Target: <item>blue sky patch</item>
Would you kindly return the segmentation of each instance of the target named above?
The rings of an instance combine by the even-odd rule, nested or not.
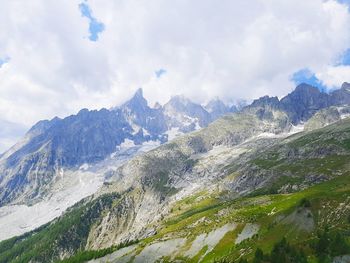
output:
[[[350,13],[350,0],[337,0],[338,2],[342,4],[346,4],[348,6],[348,10]]]
[[[89,30],[90,34],[89,39],[92,41],[97,41],[100,33],[105,30],[105,25],[101,22],[100,22],[94,17],[93,17],[91,8],[89,6],[86,2],[82,2],[84,3],[79,4],[79,8],[83,17],[87,17],[89,20]]]
[[[321,91],[325,92],[327,91],[327,87],[323,85],[321,81],[317,78],[313,72],[306,68],[298,71],[293,74],[292,79],[296,85],[298,85],[302,83],[305,83],[313,86],[318,88]]]
[[[342,55],[341,59],[340,60],[340,64],[343,65],[350,65],[350,49],[347,49]]]
[[[155,71],[155,74],[157,78],[159,78],[163,75],[166,74],[167,71],[166,70],[161,68],[161,69]]]
[[[337,1],[343,4],[348,4],[346,5],[350,6],[350,0],[339,0]]]
[[[10,58],[8,57],[3,57],[5,58],[0,58],[0,68],[5,64],[9,62]]]

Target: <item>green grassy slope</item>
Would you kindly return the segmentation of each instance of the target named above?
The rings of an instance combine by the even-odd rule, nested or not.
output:
[[[258,248],[262,250],[266,257],[273,250],[277,243],[285,237],[290,246],[304,254],[307,262],[321,262],[318,256],[327,259],[340,255],[350,254],[350,172],[297,193],[285,194],[273,194],[239,198],[235,200],[226,200],[219,195],[208,195],[204,192],[192,197],[182,200],[174,205],[172,212],[164,221],[159,231],[156,235],[139,242],[139,253],[146,246],[159,240],[170,239],[181,237],[187,237],[187,243],[183,251],[179,251],[173,259],[163,258],[167,262],[178,260],[178,262],[197,262],[205,253],[205,247],[195,256],[191,258],[184,256],[182,252],[190,247],[195,238],[202,233],[208,233],[227,223],[237,223],[237,228],[227,233],[214,248],[202,258],[200,262],[240,262],[236,259],[244,259],[250,262],[254,262],[255,253]],[[254,236],[243,241],[239,244],[235,244],[236,239],[247,224],[255,224],[259,226],[259,230]],[[320,237],[325,234],[325,228],[330,241],[325,253],[319,256],[317,248],[320,242]],[[63,262],[84,262],[84,257],[79,255]],[[342,239],[335,249],[332,245],[337,234],[341,235]],[[313,225],[309,228],[304,228],[303,223],[312,219]],[[193,201],[201,199],[200,203]],[[260,262],[274,262],[268,260]]]

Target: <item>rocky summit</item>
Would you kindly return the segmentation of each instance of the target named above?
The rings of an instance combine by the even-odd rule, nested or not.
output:
[[[0,161],[0,239],[0,262],[263,262],[350,262],[350,165],[350,84],[344,83],[340,89],[327,93],[307,84],[302,84],[283,98],[264,96],[243,107],[229,106],[215,98],[204,106],[197,104],[182,96],[174,96],[164,105],[149,106],[140,88],[130,100],[117,107],[96,111],[82,110],[76,115],[39,122],[30,129],[22,140],[2,155]],[[34,211],[39,215],[33,219],[20,219]]]

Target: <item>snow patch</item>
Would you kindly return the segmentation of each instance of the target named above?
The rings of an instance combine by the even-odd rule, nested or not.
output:
[[[77,171],[66,171],[64,177],[58,177],[58,179],[55,183],[51,192],[51,196],[46,199],[31,206],[23,205],[13,205],[0,207],[0,241],[14,236],[19,235],[32,230],[48,222],[61,215],[66,209],[82,199],[83,198],[96,192],[103,183],[103,174],[98,174],[79,170]]]
[[[79,167],[79,170],[85,170],[85,171],[89,169],[89,164],[87,163],[85,163]]]
[[[304,131],[304,128],[305,124],[303,123],[301,123],[295,126],[293,124],[292,127],[289,133],[289,134],[293,134],[298,133]]]
[[[122,149],[134,147],[135,145],[134,141],[133,141],[129,139],[125,139],[124,142],[119,145],[119,149]]]
[[[202,128],[199,124],[199,120],[197,119],[196,118],[195,126],[195,130],[198,130]]]
[[[349,117],[350,117],[350,113],[341,113],[340,115],[341,119],[345,119]]]
[[[62,214],[65,210],[86,197],[96,193],[103,183],[109,179],[106,177],[109,172],[114,171],[131,158],[137,155],[155,148],[160,145],[160,141],[150,141],[146,142],[141,145],[135,145],[133,141],[126,139],[119,149],[108,158],[94,165],[84,164],[75,170],[65,170],[62,168],[57,168],[56,176],[56,180],[50,190],[50,195],[43,200],[31,206],[23,205],[13,205],[0,207],[0,241],[6,239],[19,235],[32,230],[40,226],[49,222]]]
[[[172,128],[166,132],[164,133],[168,135],[168,141],[170,141],[179,136],[184,134],[183,132],[179,131],[179,128],[178,127],[174,128],[174,127]]]
[[[253,139],[258,138],[281,138],[289,136],[294,134],[297,133],[304,131],[304,123],[299,123],[301,124],[295,125],[297,126],[293,125],[292,126],[289,132],[277,133],[279,134],[265,132],[258,135],[254,137],[253,138]]]
[[[339,106],[335,108],[337,109],[337,110],[340,115],[341,120],[342,119],[345,119],[349,117],[350,117],[350,110],[349,106]]]
[[[129,123],[133,130],[132,135],[134,135],[138,133],[141,127],[137,125],[130,121]]]
[[[147,136],[148,135],[149,135],[151,134],[147,131],[149,130],[147,130],[143,128],[142,127],[143,134]]]

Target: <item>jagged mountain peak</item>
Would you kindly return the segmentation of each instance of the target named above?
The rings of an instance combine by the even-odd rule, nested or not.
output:
[[[298,124],[300,121],[305,122],[319,110],[328,107],[332,105],[331,100],[329,94],[322,92],[316,87],[312,86],[308,84],[302,83],[296,87],[296,89],[280,100],[280,108],[286,112],[287,112],[293,123],[294,124]]]
[[[329,94],[333,105],[339,105],[350,104],[350,83],[346,82],[344,82],[341,87],[342,88],[333,91]]]
[[[250,106],[247,107],[262,107],[266,106],[277,107],[279,103],[279,101],[278,97],[271,97],[266,95],[266,96],[261,97],[258,99],[254,100]]]
[[[299,85],[293,91],[283,98],[281,100],[282,104],[285,103],[290,102],[292,101],[296,103],[311,104],[319,104],[323,107],[327,106],[328,102],[328,94],[320,91],[318,88],[305,83],[303,83]]]
[[[207,111],[207,112],[211,114],[212,118],[215,119],[227,113],[236,111],[237,109],[233,106],[235,108],[231,108],[227,105],[221,100],[217,97],[208,102],[204,107]]]
[[[134,96],[135,98],[135,96],[142,97],[143,97],[143,89],[142,88],[138,88],[135,93]]]
[[[227,109],[228,107],[224,102],[217,97],[213,99],[208,102],[204,107],[208,112],[212,112],[219,109]]]
[[[171,108],[175,109],[180,112],[191,112],[195,110],[206,111],[204,112],[208,113],[204,108],[204,107],[199,104],[196,103],[191,100],[183,95],[174,95],[176,96],[172,96],[170,100],[164,105],[164,108],[167,109]]]
[[[162,107],[162,105],[158,102],[156,102],[153,107],[155,109],[161,109]]]
[[[302,83],[298,85],[292,93],[307,92],[312,92],[319,93],[321,92],[318,88],[306,83]]]
[[[344,82],[341,87],[342,90],[350,91],[350,83],[346,82]]]
[[[144,108],[148,107],[148,103],[146,99],[145,99],[143,95],[143,91],[142,88],[138,88],[133,97],[122,105],[121,108]]]

